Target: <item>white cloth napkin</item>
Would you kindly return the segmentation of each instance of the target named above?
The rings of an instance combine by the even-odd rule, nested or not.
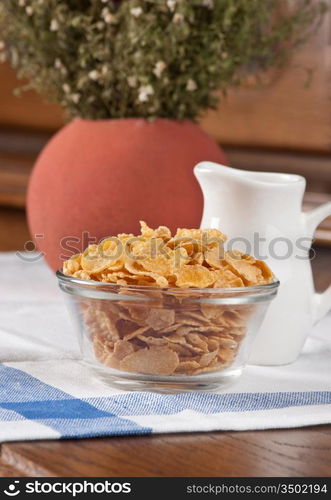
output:
[[[56,278],[42,260],[31,262],[32,253],[22,257],[14,253],[0,253],[0,441],[105,436],[124,434],[260,429],[293,427],[327,423],[331,423],[331,315],[327,316],[315,328],[307,341],[301,357],[291,365],[274,367],[248,366],[239,380],[225,392],[204,393],[161,394],[142,392],[125,392],[108,387],[94,373],[81,362],[75,334],[64,301],[63,293],[58,289]]]

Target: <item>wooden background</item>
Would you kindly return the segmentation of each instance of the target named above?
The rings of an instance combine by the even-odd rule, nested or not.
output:
[[[221,143],[226,151],[231,164],[236,167],[246,169],[284,171],[301,174],[307,178],[309,194],[306,203],[312,206],[331,199],[331,12],[328,12],[318,32],[304,47],[299,50],[287,68],[273,71],[264,78],[265,86],[257,88],[250,83],[238,90],[231,91],[216,111],[209,112],[201,120],[202,127]],[[14,71],[6,64],[0,64],[0,206],[24,209],[27,184],[33,163],[38,153],[48,139],[64,122],[62,111],[55,105],[48,104],[39,96],[31,91],[18,98],[13,95],[13,89],[18,86]],[[331,242],[331,219],[321,227],[319,237]],[[305,85],[307,77],[305,68],[313,69],[313,78],[309,89]]]

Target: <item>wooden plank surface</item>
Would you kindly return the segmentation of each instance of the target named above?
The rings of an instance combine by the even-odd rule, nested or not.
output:
[[[45,99],[33,91],[24,92],[19,98],[14,95],[14,90],[21,86],[25,83],[17,80],[14,70],[10,68],[8,64],[0,64],[0,125],[16,128],[24,128],[40,130],[54,130],[62,126],[64,121],[62,110],[56,105],[47,103]]]
[[[27,225],[25,214],[23,210],[13,209],[12,208],[0,207],[0,251],[9,251],[22,250],[26,242],[30,240],[30,234]]]
[[[12,477],[25,477],[25,474],[20,470],[18,470],[10,466],[4,465],[0,463],[0,477],[7,477],[5,478]]]
[[[275,70],[271,72],[271,76],[262,88],[258,88],[248,85],[237,90],[230,91],[226,100],[214,111],[209,112],[201,122],[205,130],[223,144],[237,146],[261,147],[260,146],[301,151],[308,151],[331,152],[331,118],[330,95],[331,67],[331,10],[325,17],[324,22],[315,37],[299,50],[288,66],[282,70]],[[307,69],[312,72],[313,77],[309,86],[304,86],[307,79]],[[330,7],[331,0],[327,0]]]
[[[246,477],[287,476],[293,477],[328,476],[331,466],[331,426],[316,426],[312,428],[288,430],[274,430],[254,432],[222,432],[164,435],[141,437],[128,437],[57,442],[43,442],[8,444],[3,445],[1,458],[4,463],[29,476],[41,477],[46,476],[65,477],[132,476],[136,477],[155,476],[213,477],[242,476]]]
[[[33,159],[17,156],[0,155],[0,204],[6,206],[11,206],[21,208],[25,207],[28,182],[30,177],[33,163]]]

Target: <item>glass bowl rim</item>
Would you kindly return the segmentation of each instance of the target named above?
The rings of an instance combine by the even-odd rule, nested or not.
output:
[[[157,291],[161,292],[181,295],[189,293],[191,296],[205,294],[212,294],[233,295],[238,294],[263,295],[263,291],[268,295],[273,292],[276,292],[281,282],[275,277],[271,282],[267,284],[243,287],[215,288],[193,288],[165,287],[155,287],[144,285],[125,285],[92,280],[85,280],[65,274],[60,270],[56,271],[56,276],[60,283],[73,285],[75,287],[79,287],[95,289],[102,288],[104,292],[107,287],[109,292],[123,288],[133,291],[142,293],[153,292]]]

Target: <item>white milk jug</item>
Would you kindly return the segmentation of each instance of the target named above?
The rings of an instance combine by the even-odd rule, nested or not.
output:
[[[291,363],[297,358],[314,323],[323,317],[331,308],[331,285],[323,294],[315,293],[309,256],[309,250],[315,229],[322,220],[331,214],[331,203],[325,204],[309,212],[302,212],[302,201],[306,183],[303,177],[296,175],[277,173],[245,171],[231,168],[210,162],[203,162],[196,165],[194,172],[203,192],[204,200],[204,209],[201,228],[218,228],[228,236],[227,249],[236,248],[266,261],[280,282],[278,295],[271,304],[261,328],[258,333],[252,349],[251,363],[273,365]]]

